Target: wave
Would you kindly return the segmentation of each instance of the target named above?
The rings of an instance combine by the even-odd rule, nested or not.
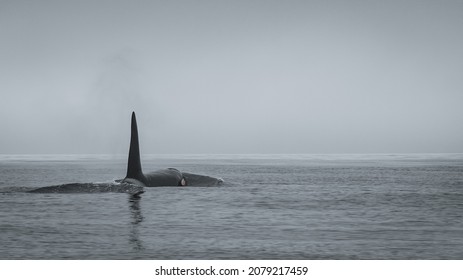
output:
[[[140,194],[144,192],[143,187],[127,183],[111,182],[109,183],[73,183],[42,187],[32,190],[27,192],[34,193],[105,193],[109,192],[116,193],[126,193],[134,195]]]

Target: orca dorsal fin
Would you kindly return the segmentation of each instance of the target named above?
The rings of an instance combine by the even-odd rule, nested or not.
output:
[[[126,178],[136,179],[144,183],[146,180],[143,174],[141,165],[139,145],[138,132],[136,119],[135,112],[132,112],[131,125],[131,136],[129,152]]]

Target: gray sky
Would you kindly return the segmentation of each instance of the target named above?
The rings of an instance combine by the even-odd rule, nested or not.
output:
[[[368,153],[463,152],[463,1],[252,1],[40,1],[0,0],[0,153],[126,153],[128,149],[131,110],[135,110],[138,118],[142,153]]]

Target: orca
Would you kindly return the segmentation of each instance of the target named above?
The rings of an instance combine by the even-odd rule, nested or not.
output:
[[[128,159],[127,168],[127,173],[125,178],[111,183],[74,183],[51,186],[43,187],[35,189],[28,192],[41,193],[84,193],[107,192],[121,192],[130,194],[136,196],[144,192],[144,187],[157,187],[180,186],[215,186],[224,183],[222,179],[208,176],[184,172],[184,174],[177,169],[173,168],[163,169],[144,174],[142,170],[139,144],[137,123],[136,119],[135,112],[132,112],[131,127],[131,135]]]
[[[127,168],[127,173],[125,178],[120,181],[123,182],[146,187],[175,186],[214,186],[223,183],[224,180],[208,176],[189,173],[183,173],[177,169],[173,168],[169,168],[155,171],[145,174],[143,173],[141,164],[139,143],[138,130],[135,112],[132,112],[131,125],[131,135],[128,159]]]

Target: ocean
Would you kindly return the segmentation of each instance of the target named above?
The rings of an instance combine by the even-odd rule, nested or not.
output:
[[[463,154],[385,154],[373,155],[348,154],[344,155],[149,155],[142,157],[143,170],[147,172],[172,166],[180,170],[222,178],[225,183],[212,187],[169,187],[147,188],[138,198],[124,193],[28,193],[32,189],[66,183],[111,182],[124,177],[126,170],[126,156],[98,155],[0,155],[0,259],[262,259],[463,259]]]

